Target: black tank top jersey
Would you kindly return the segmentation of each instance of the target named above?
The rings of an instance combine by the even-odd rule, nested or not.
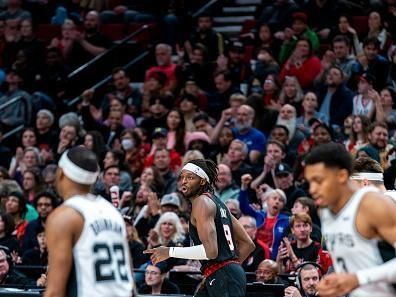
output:
[[[215,263],[238,258],[237,257],[236,252],[236,244],[234,238],[231,215],[228,209],[224,203],[218,198],[214,195],[210,193],[204,193],[201,195],[206,195],[214,202],[216,206],[215,225],[217,236],[218,253],[217,258],[213,259],[209,261],[201,261],[203,269],[206,265],[210,265]],[[194,245],[198,245],[202,244],[199,238],[197,228],[189,221],[189,231],[191,239]]]

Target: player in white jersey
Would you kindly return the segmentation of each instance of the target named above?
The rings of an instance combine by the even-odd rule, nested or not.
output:
[[[354,297],[385,297],[396,296],[392,284],[396,283],[396,260],[395,256],[396,238],[396,203],[382,195],[376,188],[367,187],[360,189],[353,185],[350,179],[352,172],[352,158],[342,145],[334,143],[330,143],[315,147],[305,159],[305,176],[310,185],[309,190],[319,207],[322,221],[322,232],[331,255],[336,273],[325,276],[317,286],[320,297],[341,296],[348,293]],[[382,247],[392,247],[385,251]]]
[[[108,202],[104,198],[90,194],[90,187],[96,180],[99,173],[99,167],[94,153],[83,147],[74,147],[62,155],[56,175],[56,189],[65,202],[49,216],[46,226],[46,233],[49,255],[48,268],[48,284],[44,297],[63,296],[72,297],[76,296],[115,297],[128,297],[132,295],[133,284],[131,272],[130,256],[124,220],[118,211]]]

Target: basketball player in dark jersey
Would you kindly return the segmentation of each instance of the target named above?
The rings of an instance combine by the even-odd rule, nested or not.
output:
[[[246,284],[245,272],[240,265],[255,248],[254,244],[238,221],[232,216],[223,202],[213,194],[213,185],[217,179],[217,165],[210,160],[199,159],[188,162],[181,171],[179,178],[179,189],[186,199],[190,199],[192,206],[191,218],[189,223],[190,229],[190,236],[195,246],[190,247],[162,247],[146,250],[145,253],[151,254],[151,259],[154,264],[167,259],[170,257],[201,260],[202,264],[202,271],[205,277],[205,282],[195,296],[245,296]]]

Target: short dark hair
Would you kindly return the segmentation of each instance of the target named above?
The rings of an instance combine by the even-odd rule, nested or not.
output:
[[[78,146],[71,148],[67,153],[67,157],[76,165],[81,168],[91,172],[97,172],[98,168],[99,168],[97,158],[94,152],[82,146]]]
[[[341,42],[345,43],[346,46],[349,47],[351,42],[350,43],[350,39],[347,36],[343,35],[338,35],[333,38],[332,43],[333,44],[337,42]]]
[[[110,165],[105,168],[103,172],[103,175],[105,175],[107,171],[113,168],[115,168],[119,170],[120,172],[120,168],[119,165],[117,165],[113,164],[115,165]]]
[[[273,144],[279,147],[280,149],[281,147],[282,152],[285,153],[286,153],[286,149],[285,145],[281,142],[275,139],[269,139],[267,142],[266,148],[267,147],[268,147],[269,144]]]
[[[368,131],[370,133],[374,132],[373,131],[376,127],[380,127],[385,129],[388,130],[388,126],[385,122],[381,122],[377,121],[373,123],[369,126]]]
[[[203,112],[200,113],[195,116],[194,115],[193,122],[193,123],[198,122],[196,121],[202,120],[206,122],[210,122],[208,114],[207,114]]]
[[[232,80],[232,76],[230,72],[231,71],[226,70],[223,70],[215,72],[214,77],[215,78],[221,75],[223,75],[224,80],[226,81],[230,81]]]
[[[15,224],[12,216],[9,214],[3,211],[0,211],[0,215],[2,222],[3,220],[5,230],[4,231],[6,236],[11,236],[11,235],[15,229]]]
[[[48,191],[44,191],[39,193],[38,193],[35,197],[33,201],[34,207],[37,208],[37,204],[40,199],[40,198],[44,197],[49,199],[51,200],[51,204],[54,209],[58,204],[58,200],[56,196],[53,192]]]
[[[271,130],[271,133],[274,129],[278,128],[283,129],[286,133],[288,137],[290,133],[290,132],[288,128],[284,125],[278,124],[276,124],[276,126],[275,124]]]
[[[353,162],[352,158],[350,154],[343,145],[338,143],[330,142],[331,143],[322,144],[315,147],[308,154],[305,159],[305,165],[313,165],[319,163],[324,163],[325,166],[331,168],[346,169],[349,175],[352,175]]]
[[[365,47],[369,45],[374,45],[377,50],[380,50],[380,41],[376,38],[378,37],[368,37],[364,39],[363,43],[363,47]]]

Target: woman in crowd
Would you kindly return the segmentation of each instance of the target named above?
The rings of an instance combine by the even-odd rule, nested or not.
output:
[[[97,158],[97,159],[100,163],[100,167],[103,168],[102,164],[101,163],[101,159],[102,161],[106,151],[106,146],[104,142],[103,137],[98,131],[90,131],[86,133],[84,137],[83,144],[86,148],[94,152]]]
[[[281,89],[279,96],[279,101],[282,105],[286,104],[290,104],[296,108],[297,114],[301,114],[301,108],[300,104],[303,99],[304,95],[300,85],[296,77],[290,76],[286,76]]]
[[[23,176],[22,189],[23,187],[24,195],[28,202],[32,204],[35,197],[38,193],[44,190],[45,185],[40,172],[38,168],[32,168],[24,171]]]
[[[19,245],[18,241],[13,233],[15,229],[15,224],[12,216],[6,212],[0,211],[0,245],[5,246],[8,248],[11,253],[18,253],[19,251]]]
[[[394,138],[396,130],[396,108],[395,110],[396,102],[396,95],[394,90],[389,87],[385,87],[387,88],[382,89],[379,95],[375,92],[374,94],[377,98],[373,100],[376,102],[376,121],[382,122],[386,122],[388,126],[389,135]]]
[[[155,229],[150,230],[148,238],[148,248],[153,248],[159,246],[177,246],[182,244],[184,240],[184,234],[182,225],[181,225],[179,217],[173,212],[164,212],[160,217],[157,223],[154,228]]]
[[[296,119],[296,124],[297,128],[301,130],[305,134],[303,135],[309,136],[311,132],[311,125],[310,123],[313,118],[325,123],[328,123],[328,119],[324,114],[317,111],[318,104],[318,100],[316,94],[312,92],[307,92],[304,96],[301,104],[302,106],[302,115]]]
[[[40,166],[41,162],[40,153],[37,148],[33,147],[28,147],[23,150],[20,148],[17,149],[15,157],[15,162],[12,162],[9,169],[9,173],[10,177],[14,178],[19,184],[22,184],[22,177],[25,170]]]
[[[179,154],[183,155],[186,149],[186,139],[190,132],[186,132],[185,127],[185,123],[183,115],[179,109],[172,109],[168,114],[166,120],[168,132],[167,139],[167,148],[176,150]]]
[[[141,145],[141,140],[137,132],[132,129],[126,129],[122,131],[120,136],[121,140],[121,147],[125,154],[125,161],[132,178],[132,180],[135,179],[141,175],[143,168],[144,161],[145,155],[144,151]]]
[[[354,116],[352,126],[352,137],[353,141],[351,141],[348,145],[347,150],[352,153],[351,154],[355,155],[358,150],[368,144],[368,130],[369,126],[371,123],[368,117],[367,117],[363,115],[356,115],[358,116]]]
[[[304,37],[300,37],[292,54],[286,62],[283,67],[280,73],[279,77],[281,81],[285,80],[286,76],[295,76],[304,90],[311,88],[314,80],[321,72],[322,67],[320,59],[314,55],[311,43],[309,39]]]

